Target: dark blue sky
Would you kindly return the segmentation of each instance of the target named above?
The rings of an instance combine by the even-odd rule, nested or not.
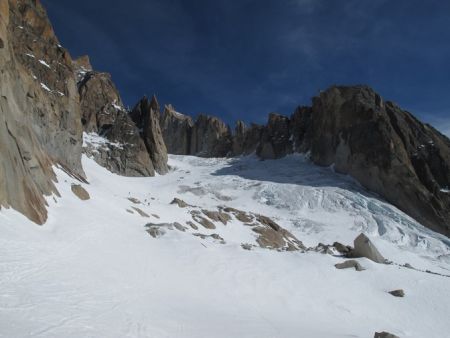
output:
[[[95,69],[110,72],[126,104],[131,106],[143,95],[156,93],[161,103],[172,103],[179,111],[194,115],[201,112],[219,116],[228,122],[238,119],[263,123],[271,110],[289,115],[298,104],[310,104],[311,97],[332,84],[369,84],[387,99],[393,100],[419,117],[450,134],[450,1],[424,0],[206,0],[130,0],[126,1],[86,0],[43,0],[61,43],[70,51],[73,57],[88,54]]]

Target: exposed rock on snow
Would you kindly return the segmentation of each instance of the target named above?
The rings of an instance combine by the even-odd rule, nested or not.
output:
[[[181,225],[181,224],[177,222],[172,222],[174,223],[147,223],[145,226],[146,230],[153,238],[157,238],[161,237],[166,234],[167,230],[171,230],[175,229],[183,232],[187,229]]]
[[[140,208],[134,207],[131,208],[133,209],[141,216],[145,218],[150,218],[150,217],[147,213],[143,211]]]
[[[192,219],[203,226],[204,228],[209,229],[215,229],[216,227],[213,222],[212,222],[206,218],[198,214],[192,213]]]
[[[240,210],[233,208],[227,207],[222,210],[228,213],[232,213],[235,217],[238,220],[243,223],[249,224],[253,221],[255,217],[252,215]]]
[[[348,255],[353,249],[352,247],[348,246],[346,246],[338,242],[334,242],[333,245],[334,248],[340,253],[344,255]]]
[[[396,297],[404,297],[405,295],[405,294],[404,290],[400,289],[396,289],[398,290],[389,291],[388,293]]]
[[[90,198],[90,196],[88,192],[80,185],[76,184],[72,184],[71,187],[72,192],[81,200],[89,200]]]
[[[231,220],[231,218],[227,213],[219,212],[221,211],[216,211],[202,210],[203,214],[205,215],[213,221],[218,222],[220,222],[219,221],[225,225],[227,224],[227,222]]]
[[[259,236],[256,241],[263,248],[292,251],[302,250],[306,249],[302,242],[298,240],[295,236],[285,229],[280,226],[268,217],[260,215],[256,215],[256,219],[263,226],[257,226],[251,229],[255,232],[259,234]]]
[[[366,235],[360,234],[354,241],[354,249],[350,252],[349,257],[365,257],[377,263],[386,263],[387,261],[381,254],[375,246]]]
[[[219,235],[214,233],[215,234],[207,235],[200,233],[193,233],[193,236],[199,237],[203,239],[211,238],[216,241],[217,241],[221,244],[226,244],[225,240]]]
[[[138,199],[134,197],[128,197],[127,199],[134,204],[142,204],[142,202]]]
[[[189,206],[186,202],[178,198],[174,198],[170,204],[175,204],[179,206],[177,207],[184,208],[185,208]]]
[[[379,333],[377,332],[375,333],[374,338],[401,338],[393,334],[386,332],[382,331],[384,332],[379,332]]]
[[[361,271],[365,270],[360,264],[358,261],[354,260],[348,260],[342,263],[335,264],[335,267],[338,269],[342,269],[355,268],[356,271]]]

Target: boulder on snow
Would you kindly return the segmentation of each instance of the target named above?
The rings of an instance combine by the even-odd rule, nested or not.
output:
[[[348,255],[351,251],[353,249],[349,246],[346,246],[341,243],[337,242],[334,242],[333,245],[334,248],[340,253],[344,255]]]
[[[365,270],[360,264],[360,263],[355,260],[348,260],[342,263],[335,264],[335,267],[338,269],[342,269],[355,268],[356,271],[361,271]]]
[[[72,192],[81,200],[85,201],[90,199],[90,196],[88,192],[80,185],[76,184],[72,184],[71,187]]]
[[[175,204],[179,206],[177,207],[184,208],[185,208],[189,206],[186,202],[178,198],[174,198],[170,204]]]
[[[389,291],[388,293],[396,297],[404,297],[405,295],[405,293],[403,289],[396,289],[398,290]]]
[[[392,334],[384,331],[382,332],[376,332],[374,336],[374,338],[399,338],[399,337],[393,334]]]
[[[387,261],[381,254],[367,236],[361,233],[354,241],[354,249],[350,252],[349,257],[354,257],[356,258],[361,257],[365,257],[377,263],[386,263]]]

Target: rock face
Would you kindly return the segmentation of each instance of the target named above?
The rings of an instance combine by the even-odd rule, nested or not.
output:
[[[25,0],[20,1],[2,0],[0,4],[0,111],[0,206],[12,207],[40,225],[47,219],[44,196],[57,192],[53,183],[54,177],[52,165],[58,164],[75,177],[83,179],[84,175],[81,164],[82,132],[78,94],[70,55],[59,43],[48,20],[46,13],[39,1]]]
[[[240,155],[245,153],[245,143],[247,131],[247,127],[244,122],[240,120],[236,122],[235,130],[232,139],[232,154],[235,155]]]
[[[257,151],[257,155],[264,159],[275,159],[283,157],[292,152],[292,143],[290,129],[290,121],[288,117],[273,113],[270,113],[267,125],[263,130]]]
[[[79,80],[78,85],[82,115],[83,130],[87,133],[94,133],[109,140],[100,147],[87,142],[84,151],[98,163],[114,173],[127,176],[154,176],[154,167],[138,129],[123,106],[121,98],[108,73],[93,72],[87,57],[83,57],[74,61],[75,72]]]
[[[218,118],[200,114],[196,120],[192,130],[191,141],[190,154],[202,157],[226,157],[231,151],[232,145],[230,128],[222,121]]]
[[[290,118],[272,112],[266,126],[253,125],[249,128],[241,121],[237,122],[234,134],[230,135],[229,128],[219,119],[201,115],[193,126],[190,149],[185,154],[209,157],[237,156],[250,154],[254,152],[263,159],[276,159],[294,152],[309,153],[312,161],[321,166],[333,166],[337,172],[351,175],[366,188],[376,193],[427,227],[450,237],[450,194],[448,190],[450,186],[450,140],[430,126],[422,123],[392,102],[386,102],[368,86],[333,86],[313,99],[312,107],[298,107]],[[170,129],[165,125],[165,139],[171,139]],[[182,154],[185,149],[178,148]]]
[[[161,115],[160,124],[163,138],[169,154],[184,155],[190,154],[191,140],[192,129],[194,124],[192,118],[186,115],[176,112],[172,105],[167,105]]]
[[[159,120],[160,116],[160,110],[159,105],[155,96],[154,95],[150,102],[147,97],[142,98],[136,105],[131,113],[131,117],[134,122],[141,131],[141,136],[143,139],[154,168],[160,174],[164,174],[168,172],[168,168],[167,161],[168,161],[167,150],[163,138]]]
[[[431,127],[421,123],[411,115],[391,102],[384,102],[382,98],[367,86],[354,86],[352,87],[332,87],[313,100],[311,125],[309,135],[311,136],[310,145],[311,158],[316,164],[327,166],[334,164],[335,169],[339,172],[351,175],[367,188],[377,193],[426,226],[450,237],[450,194],[440,191],[445,187],[450,186],[450,140]]]
[[[308,152],[311,146],[310,141],[312,137],[311,132],[312,108],[302,106],[298,107],[292,115],[290,121],[290,131],[292,143],[293,150],[294,152],[303,153]]]
[[[256,153],[257,149],[261,142],[262,137],[265,127],[261,125],[256,124],[252,123],[248,128],[241,120],[236,124],[235,133],[233,136],[233,156],[246,155]]]

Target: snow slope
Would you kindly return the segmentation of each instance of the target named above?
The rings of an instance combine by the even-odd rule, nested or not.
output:
[[[242,248],[241,243],[256,244],[254,232],[234,219],[226,225],[216,222],[216,229],[168,230],[161,238],[153,238],[145,230],[145,223],[179,222],[183,225],[192,220],[188,209],[169,204],[175,196],[196,207],[213,210],[219,206],[228,206],[269,216],[308,246],[339,241],[349,245],[361,231],[368,235],[385,257],[399,264],[408,263],[417,268],[450,275],[450,243],[447,239],[426,229],[392,206],[379,200],[348,177],[333,173],[332,169],[315,167],[304,156],[297,155],[274,161],[261,161],[252,157],[232,159],[205,159],[183,156],[171,156],[169,163],[172,169],[168,175],[151,178],[127,178],[112,174],[87,157],[82,160],[90,184],[82,184],[92,198],[82,202],[71,191],[71,183],[81,184],[56,167],[60,197],[49,197],[49,219],[44,226],[36,226],[14,210],[2,209],[0,213],[0,337],[268,337],[372,337],[375,331],[388,331],[403,337],[447,337],[450,331],[450,278],[391,265],[376,264],[366,259],[359,259],[366,271],[336,270],[334,264],[342,262],[342,258],[314,252],[280,252],[255,247],[249,251]],[[220,235],[226,242],[192,236],[197,232]],[[406,290],[405,298],[395,298],[386,292],[398,288]],[[146,219],[134,207],[151,216]]]

